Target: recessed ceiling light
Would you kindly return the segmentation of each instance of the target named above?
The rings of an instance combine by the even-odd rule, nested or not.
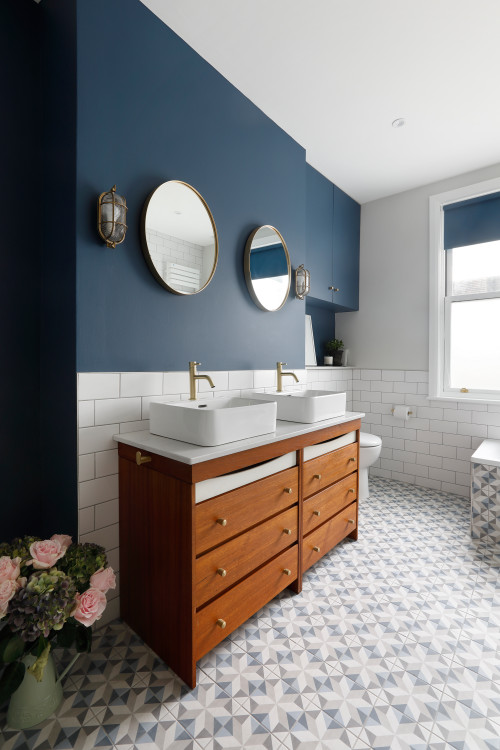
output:
[[[405,119],[403,118],[396,118],[392,123],[393,128],[400,128],[404,126],[405,124]]]

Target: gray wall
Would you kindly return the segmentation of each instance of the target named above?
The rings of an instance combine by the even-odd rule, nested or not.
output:
[[[349,350],[352,365],[358,367],[410,370],[428,370],[429,208],[429,196],[463,186],[500,176],[500,164],[488,167],[362,205],[361,213],[360,280],[360,311],[337,314],[335,324],[336,336],[342,339]]]

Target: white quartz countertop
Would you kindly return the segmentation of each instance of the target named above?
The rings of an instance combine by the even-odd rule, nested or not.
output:
[[[117,434],[113,436],[116,441],[187,464],[195,464],[200,463],[265,445],[270,444],[309,433],[364,417],[364,413],[352,412],[346,412],[344,416],[308,424],[281,421],[277,419],[275,432],[270,433],[243,440],[210,447],[199,446],[155,435],[147,431],[141,431]]]
[[[488,439],[482,442],[471,458],[471,462],[495,466],[500,466],[500,440]]]

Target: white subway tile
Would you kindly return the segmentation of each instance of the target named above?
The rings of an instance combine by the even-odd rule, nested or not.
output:
[[[442,491],[461,496],[468,497],[469,493],[467,492],[465,487],[452,483],[442,482]]]
[[[392,477],[394,480],[412,484],[415,484],[415,476],[413,475],[401,472],[393,472]]]
[[[471,423],[471,412],[457,409],[443,408],[443,419],[449,421],[455,421],[463,423]]]
[[[119,598],[116,598],[108,602],[106,608],[100,618],[97,624],[100,628],[108,624],[114,620],[120,617],[120,602]]]
[[[495,426],[489,426],[487,429],[487,437],[490,439],[500,439],[500,428]]]
[[[149,430],[150,423],[149,420],[142,420],[134,422],[127,422],[119,424],[119,432],[122,433],[134,432],[146,430]]]
[[[405,371],[405,380],[408,382],[417,382],[428,383],[429,375],[427,371]]]
[[[119,520],[119,505],[118,498],[110,501],[99,504],[95,506],[95,529],[101,529],[112,524],[117,524]]]
[[[107,552],[119,546],[119,533],[118,524],[113,524],[113,525],[82,535],[80,541],[84,542],[89,542],[103,546]]]
[[[88,427],[94,425],[94,400],[88,400],[84,401],[78,401],[78,427]]]
[[[417,393],[420,394],[428,396],[429,387],[427,383],[418,383]]]
[[[377,425],[376,428],[372,432],[377,435],[383,439],[386,437],[392,437],[392,432],[393,428],[382,425]],[[362,426],[361,430],[366,431],[363,426]]]
[[[443,435],[439,432],[435,432],[427,430],[417,430],[417,440],[430,443],[431,444],[442,444],[443,439]]]
[[[487,412],[478,412],[472,414],[472,422],[478,424],[492,426],[500,426],[500,412],[498,413],[489,411]]]
[[[276,386],[276,370],[254,370],[254,388],[264,388],[269,387]],[[324,375],[322,379],[326,379]]]
[[[457,459],[470,462],[470,461],[473,451],[472,449],[461,448],[457,448]]]
[[[117,398],[120,394],[120,373],[78,373],[78,399],[82,400],[106,398]]]
[[[116,444],[113,439],[113,435],[119,432],[119,424],[112,424],[114,425],[98,426],[78,429],[78,449],[79,455],[89,453],[93,453],[97,451],[108,450],[116,448]]]
[[[396,382],[405,380],[405,372],[400,370],[382,370],[382,374],[381,379],[384,380]]]
[[[462,435],[466,435],[486,438],[488,430],[487,425],[477,424],[460,423],[458,426],[458,434]]]
[[[427,479],[419,476],[417,483],[419,487],[420,486],[432,489],[439,490],[441,489],[441,482],[437,480],[433,479]]]
[[[429,468],[423,465],[404,462],[404,473],[420,477],[428,478],[429,472]]]
[[[108,566],[112,567],[114,572],[118,572],[120,568],[119,559],[119,547],[111,550],[107,551],[107,560]]]
[[[440,420],[430,420],[429,428],[432,431],[447,433],[452,434],[457,434],[457,422]]]
[[[471,474],[469,469],[469,472],[456,472],[455,483],[462,486],[469,487],[471,483]]]
[[[400,438],[396,438],[385,436],[383,442],[383,444],[390,448],[403,451],[404,449],[404,439]]]
[[[393,427],[393,436],[403,438],[406,440],[416,440],[416,430],[410,428],[400,427]]]
[[[381,459],[380,464],[381,468],[386,469],[392,471],[402,472],[404,468],[404,465],[402,461],[398,461],[386,459]]]
[[[79,483],[79,508],[83,508],[113,499],[119,497],[118,480],[118,475],[113,475]]]
[[[442,463],[443,459],[439,456],[434,455],[418,454],[416,463],[426,466],[436,468],[442,468]]]
[[[483,411],[487,410],[489,412],[496,413],[500,413],[500,404],[491,404],[491,403],[487,405],[485,404],[478,404],[474,405],[473,411]]]
[[[364,401],[359,401],[353,400],[353,407],[354,411],[364,412],[366,413],[370,412],[370,406],[371,406],[370,402]]]
[[[405,450],[412,451],[416,453],[429,454],[430,451],[428,443],[415,440],[405,440]]]
[[[449,471],[442,469],[432,468],[432,466],[429,470],[429,478],[436,479],[444,482],[455,483],[455,474],[453,471]]]
[[[254,384],[254,377],[253,370],[243,370],[241,371],[229,371],[229,378],[228,385],[229,389],[252,389]],[[305,378],[306,382],[309,377],[309,373],[307,373]]]
[[[199,370],[199,374],[208,375],[212,380],[215,386],[213,390],[207,380],[198,380],[198,393],[212,392],[216,394],[220,391],[228,391],[228,371],[209,371]]]
[[[466,448],[471,446],[471,437],[469,436],[457,434],[458,435],[448,434],[443,434],[443,443],[447,445],[452,445],[458,447]]]
[[[428,419],[416,417],[412,415],[409,419],[407,423],[412,429],[421,430],[429,430],[429,425],[430,423]],[[414,413],[415,413],[415,409],[411,409]]]
[[[163,373],[159,372],[126,372],[121,374],[120,395],[122,398],[127,397],[157,395],[162,395],[163,389]]]
[[[189,394],[190,389],[189,380],[189,372],[167,372],[163,373],[163,394],[176,394],[185,393]]]
[[[400,394],[392,392],[390,393],[381,393],[383,403],[387,403],[393,405],[405,405],[405,394]]]
[[[382,398],[382,394],[379,392],[374,392],[362,390],[361,393],[361,400],[363,401],[374,402],[381,402]]]
[[[394,382],[394,392],[398,393],[411,394],[417,394],[417,383],[407,382]]]
[[[375,369],[360,369],[360,378],[364,380],[381,380],[381,370]]]
[[[391,408],[392,408],[390,404],[380,403],[374,402],[371,406],[372,412],[385,415],[391,415]]]
[[[466,473],[470,470],[470,460],[469,462],[456,459],[447,458],[443,458],[443,463],[442,465],[443,469],[450,470],[450,471]]]
[[[373,468],[375,467],[371,466],[369,472],[370,476],[376,476],[384,478],[391,479],[392,477],[392,472],[388,470],[382,469],[378,467]]]
[[[392,458],[395,460],[401,461],[409,463],[416,463],[417,454],[406,450],[393,450]]]
[[[118,449],[101,452],[95,453],[95,465],[96,477],[103,477],[118,473]]]
[[[445,445],[432,445],[431,450],[431,454],[438,456],[444,457],[455,458],[457,454],[457,448],[453,446]]]
[[[94,454],[92,453],[79,456],[78,461],[78,482],[89,480],[94,478],[95,474],[95,469]]]
[[[87,508],[80,509],[78,513],[78,525],[79,539],[82,534],[88,533],[94,530],[94,506],[91,506]]]
[[[130,398],[106,399],[99,400],[95,402],[95,425],[113,424],[119,422],[136,421],[141,419],[141,397],[132,397]]]
[[[417,416],[421,418],[440,420],[442,420],[443,416],[443,408],[435,408],[424,406],[418,406],[417,409]]]

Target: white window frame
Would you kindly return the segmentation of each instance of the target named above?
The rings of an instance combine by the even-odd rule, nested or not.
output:
[[[500,295],[496,294],[460,295],[460,297],[446,297],[446,255],[444,249],[444,206],[456,202],[500,191],[500,177],[490,180],[441,193],[429,197],[429,326],[429,398],[483,403],[500,402],[500,391],[486,391],[472,390],[467,393],[444,386],[449,382],[448,363],[445,355],[447,338],[449,339],[451,301],[472,299],[489,298]]]

